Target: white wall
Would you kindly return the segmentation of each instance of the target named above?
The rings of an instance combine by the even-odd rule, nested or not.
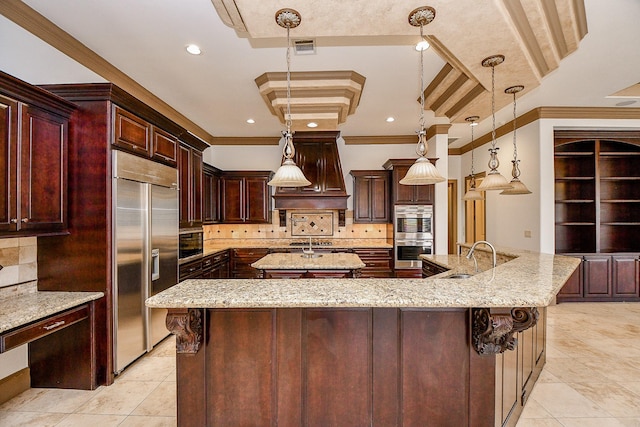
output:
[[[570,119],[542,119],[517,129],[518,160],[520,159],[521,180],[531,190],[533,194],[510,196],[499,195],[499,191],[486,192],[487,239],[497,245],[550,253],[555,253],[554,158],[554,130],[565,129],[600,129],[623,130],[640,129],[640,120]],[[500,165],[499,170],[506,178],[511,179],[511,161],[513,157],[513,134],[509,133],[497,140],[496,146],[500,148],[499,153]],[[487,164],[489,143],[475,149],[475,172],[489,171]],[[461,156],[460,172],[461,186],[465,176],[469,175],[471,166],[471,151]],[[464,225],[464,208],[459,213],[463,229]],[[524,230],[531,230],[531,238],[524,238]],[[459,194],[460,200],[463,194]]]

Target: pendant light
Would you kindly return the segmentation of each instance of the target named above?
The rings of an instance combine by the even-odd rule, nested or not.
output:
[[[519,179],[520,174],[519,165],[520,160],[518,160],[517,156],[516,133],[516,119],[517,115],[516,108],[516,94],[524,89],[524,86],[520,85],[516,85],[505,89],[505,93],[509,94],[513,94],[513,145],[512,176],[513,178],[510,183],[513,188],[505,190],[500,193],[502,195],[513,195],[530,194],[531,192]]]
[[[301,17],[299,13],[292,9],[280,9],[276,14],[275,18],[277,24],[287,30],[287,50],[286,54],[287,66],[287,71],[286,75],[287,83],[287,107],[285,120],[286,126],[286,130],[282,132],[284,139],[283,155],[284,159],[280,167],[276,172],[273,178],[266,184],[276,187],[301,187],[310,185],[311,183],[304,175],[300,168],[296,165],[293,158],[295,154],[295,150],[292,139],[290,101],[291,96],[290,85],[290,29],[298,26],[301,21]]]
[[[405,185],[425,185],[437,183],[445,181],[444,177],[440,175],[436,168],[425,156],[428,150],[426,139],[426,135],[424,113],[424,80],[423,76],[424,64],[423,55],[424,49],[420,49],[420,102],[421,106],[420,113],[420,129],[418,132],[418,142],[416,150],[418,158],[415,162],[409,169],[404,177],[398,183]],[[423,6],[412,11],[409,15],[408,20],[410,25],[420,27],[420,40],[424,40],[423,27],[433,21],[435,17],[435,9],[428,6]]]
[[[497,169],[499,166],[499,161],[497,157],[497,151],[500,149],[496,147],[495,103],[495,67],[505,61],[504,55],[495,55],[485,58],[482,62],[482,67],[491,67],[492,77],[492,101],[491,105],[492,117],[492,137],[491,148],[489,149],[490,157],[488,164],[490,170],[477,189],[478,191],[497,190],[503,190],[512,188],[511,184],[507,181],[505,177],[501,175]]]
[[[476,122],[479,118],[479,116],[471,116],[464,119],[470,123],[471,133],[471,144],[472,148],[471,153],[471,169],[469,190],[463,195],[463,200],[484,200],[484,194],[476,190],[476,184],[474,172],[474,134],[473,129],[477,124]]]

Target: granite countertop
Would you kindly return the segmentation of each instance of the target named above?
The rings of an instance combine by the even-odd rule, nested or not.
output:
[[[7,297],[0,299],[0,334],[10,330],[47,317],[90,301],[98,299],[105,295],[101,292],[73,292],[51,291],[37,291],[39,292],[26,293]]]
[[[305,257],[298,253],[275,253],[269,254],[250,265],[256,269],[285,270],[329,270],[333,269],[344,270],[350,270],[362,268],[366,266],[356,254],[346,253],[329,253],[319,254],[319,257],[311,258]]]
[[[424,279],[262,279],[195,279],[187,280],[147,300],[147,306],[162,308],[268,308],[291,307],[481,307],[549,306],[554,300],[555,296],[580,263],[578,258],[513,250],[503,252],[516,258],[466,279],[444,279],[451,271]],[[429,257],[435,262],[455,271],[472,266],[464,256],[451,255],[437,255]]]
[[[292,238],[290,239],[213,239],[205,240],[204,245],[204,252],[203,256],[207,256],[223,250],[238,248],[288,248],[293,251],[302,252],[303,246],[291,246],[290,242],[303,242],[308,243],[308,239],[300,238]],[[316,239],[332,244],[325,246],[312,245],[312,249],[339,249],[362,248],[376,248],[393,249],[393,241],[385,239],[323,239]]]

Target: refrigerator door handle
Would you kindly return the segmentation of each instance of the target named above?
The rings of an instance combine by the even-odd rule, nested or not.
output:
[[[158,280],[160,277],[160,250],[158,249],[152,249],[151,253],[152,263],[152,272],[151,277],[152,281]]]

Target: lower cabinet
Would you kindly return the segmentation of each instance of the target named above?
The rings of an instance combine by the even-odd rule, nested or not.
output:
[[[266,279],[284,279],[317,278],[352,278],[357,277],[357,273],[353,270],[264,270],[262,277]]]
[[[261,278],[262,274],[260,270],[251,267],[251,264],[262,258],[269,252],[269,248],[237,248],[231,249],[230,266],[230,278],[237,279]]]
[[[496,391],[495,395],[496,413],[496,425],[505,427],[510,426],[515,426],[522,410],[530,395],[534,385],[544,366],[546,359],[545,345],[546,325],[546,308],[539,308],[539,317],[536,325],[517,334],[517,345],[514,350],[509,350],[496,356]]]
[[[582,262],[574,274],[566,283],[557,296],[558,302],[595,301],[640,301],[640,254],[629,253],[631,254],[577,254],[573,255],[581,258]]]
[[[205,257],[202,262],[202,269],[201,278],[206,279],[221,279],[229,277],[229,259],[230,257],[228,249]]]
[[[190,279],[200,278],[202,271],[202,258],[197,260],[188,262],[180,265],[179,268],[179,281]]]
[[[365,267],[361,269],[361,278],[389,278],[394,277],[393,264],[393,249],[379,248],[354,248],[353,252],[365,263]]]

